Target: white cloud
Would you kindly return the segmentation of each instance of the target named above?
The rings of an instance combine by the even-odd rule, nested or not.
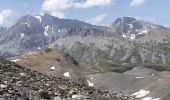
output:
[[[61,18],[64,18],[65,17],[63,13],[63,11],[71,7],[72,6],[72,2],[69,0],[45,0],[43,4],[41,9],[43,12],[47,12],[51,13],[51,15]]]
[[[54,16],[61,18],[64,18],[65,17],[64,12],[66,10],[70,8],[82,8],[97,7],[95,6],[102,7],[108,6],[110,5],[114,3],[112,2],[116,0],[86,0],[83,2],[79,2],[76,0],[45,0],[42,5],[41,10],[42,13],[47,12]]]
[[[97,6],[102,7],[110,5],[113,3],[113,0],[87,0],[84,2],[75,3],[74,7],[77,8],[86,8],[93,7]]]
[[[103,23],[104,19],[109,15],[106,13],[99,15],[93,18],[86,20],[86,22],[94,25],[103,25]]]
[[[131,0],[130,5],[132,7],[137,7],[145,3],[147,0]]]
[[[3,10],[0,12],[0,25],[4,24],[6,20],[12,13],[12,11],[7,9]]]

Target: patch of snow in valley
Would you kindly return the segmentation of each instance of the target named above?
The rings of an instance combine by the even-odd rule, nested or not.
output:
[[[37,18],[40,22],[41,24],[42,20],[41,16],[35,16],[35,18]]]
[[[145,78],[143,77],[137,77],[135,78],[140,79]]]
[[[136,35],[135,34],[131,34],[130,39],[132,40],[136,38]]]
[[[88,80],[87,81],[89,86],[93,87],[95,85],[93,83]]]
[[[142,100],[160,100],[160,98],[153,99],[152,97],[146,97],[141,99]]]
[[[67,77],[71,78],[69,72],[66,72],[63,74],[66,78]]]
[[[16,62],[22,60],[20,59],[14,59],[16,60],[11,60],[12,62]]]
[[[150,93],[150,91],[147,91],[143,89],[142,89],[138,92],[136,92],[132,94],[132,96],[136,96],[138,98],[144,97]]]

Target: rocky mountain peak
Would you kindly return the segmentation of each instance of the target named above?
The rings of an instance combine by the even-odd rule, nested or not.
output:
[[[111,27],[115,33],[125,38],[128,38],[132,40],[143,36],[146,34],[147,34],[152,30],[155,28],[159,28],[157,27],[159,26],[151,23],[145,22],[141,20],[135,19],[137,18],[127,17],[120,17],[122,18],[117,18],[113,24],[112,23]]]
[[[113,25],[122,24],[128,24],[132,23],[137,20],[137,19],[130,17],[119,17],[121,18],[117,18],[113,24]]]
[[[25,15],[27,16],[23,16],[16,22],[19,24],[25,23],[29,23],[37,21],[38,20],[34,17],[30,15]]]

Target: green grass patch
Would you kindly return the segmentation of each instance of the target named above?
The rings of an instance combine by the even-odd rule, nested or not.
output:
[[[141,66],[152,69],[159,71],[170,71],[170,65],[156,64],[146,63],[144,64],[140,64],[140,66]]]
[[[136,67],[141,66],[152,69],[159,71],[170,71],[170,65],[156,64],[147,63],[143,64],[134,64],[122,62],[114,62],[110,60],[107,60],[103,59],[101,60],[100,60],[94,65],[93,69],[103,72],[109,72],[109,71],[121,73],[125,72],[132,69],[132,68]]]
[[[43,51],[47,52],[47,53],[52,51],[52,49],[51,48],[47,48]]]
[[[126,63],[116,62],[114,62],[110,60],[106,60],[102,59],[103,60],[99,60],[93,68],[94,69],[101,71],[107,72],[108,71],[116,72],[121,73],[125,72],[133,68],[134,66],[130,64]]]

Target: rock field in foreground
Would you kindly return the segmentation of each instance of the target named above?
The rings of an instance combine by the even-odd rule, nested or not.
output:
[[[116,93],[112,94],[108,92],[104,92],[89,86],[82,84],[77,84],[73,82],[72,82],[68,79],[57,78],[40,73],[29,69],[25,69],[25,68],[16,64],[0,58],[0,100],[137,100],[131,97],[121,95],[123,94],[118,94]]]

